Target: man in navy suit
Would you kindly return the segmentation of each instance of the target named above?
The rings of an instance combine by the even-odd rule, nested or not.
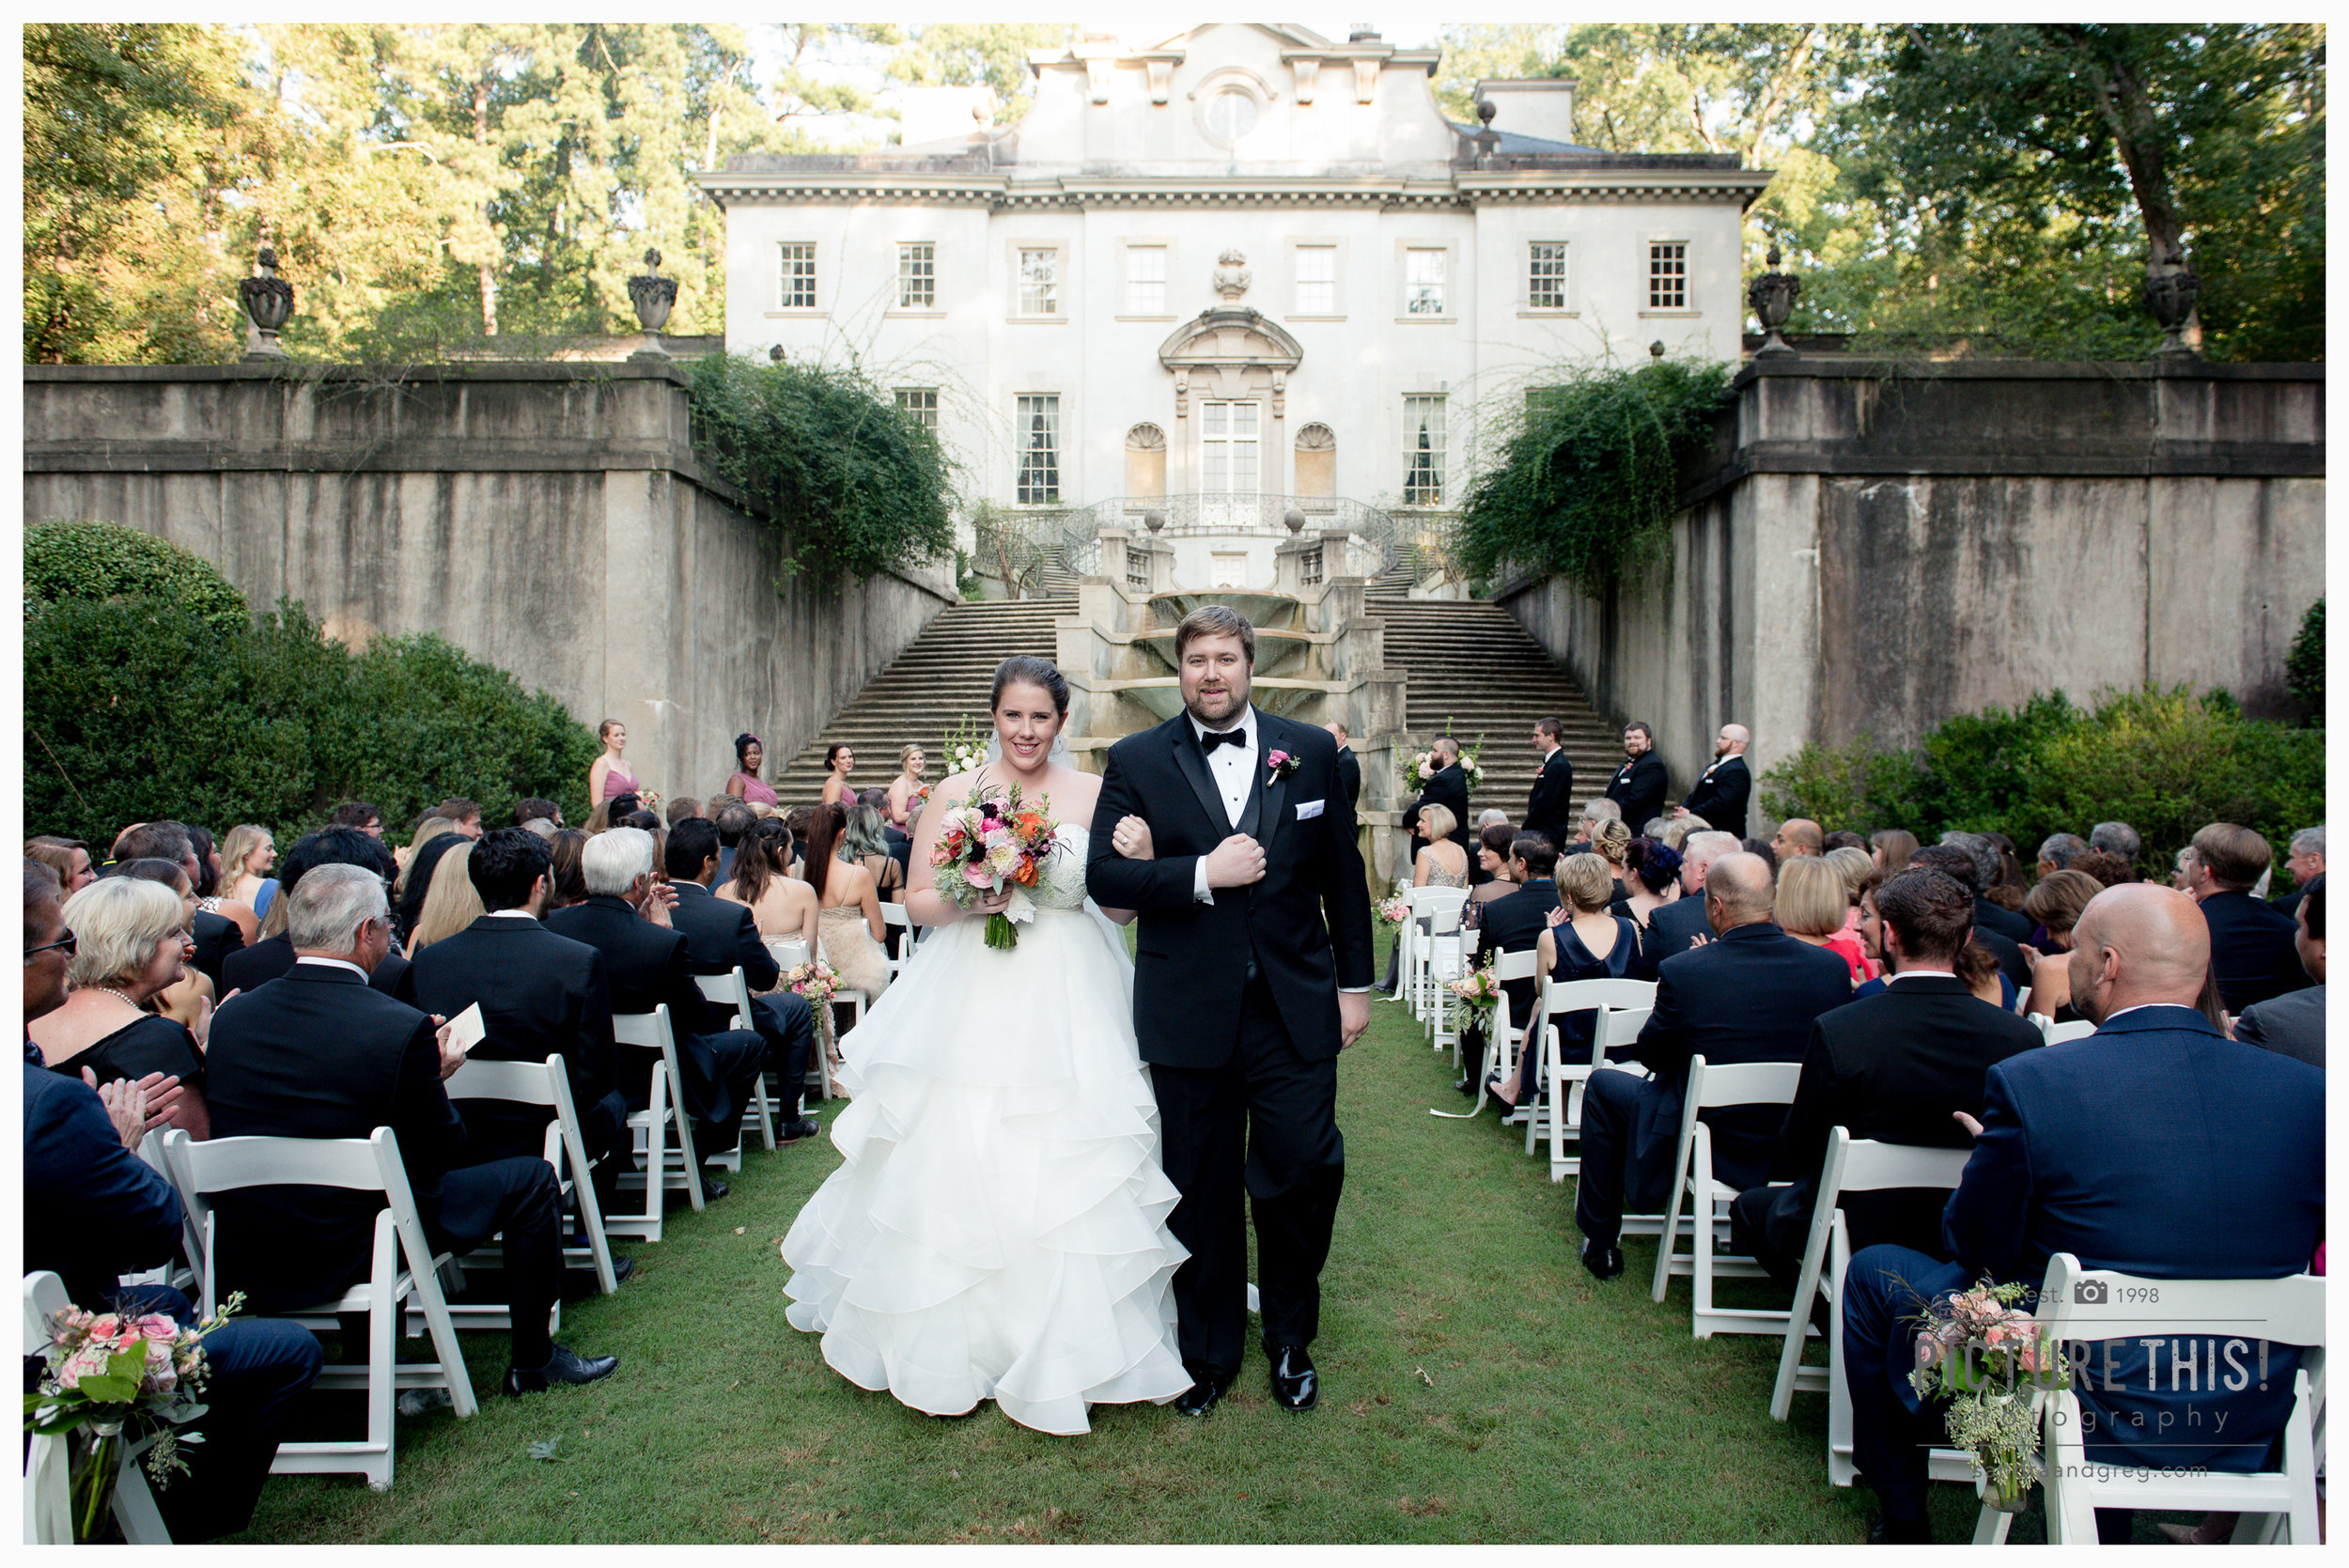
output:
[[[1624,743],[1627,760],[1612,776],[1603,794],[1617,803],[1635,836],[1642,832],[1648,821],[1662,815],[1668,789],[1668,775],[1662,760],[1655,754],[1652,727],[1644,722],[1632,722],[1624,731]]]
[[[1561,743],[1562,722],[1557,717],[1544,717],[1534,722],[1533,741],[1544,759],[1529,796],[1529,801],[1522,826],[1524,831],[1548,836],[1555,851],[1566,844],[1572,815],[1573,769]]]
[[[1576,1218],[1582,1234],[1581,1262],[1597,1279],[1612,1279],[1625,1268],[1618,1242],[1623,1213],[1658,1211],[1669,1194],[1690,1059],[1701,1054],[1711,1063],[1802,1061],[1815,1018],[1851,1000],[1849,970],[1834,954],[1790,938],[1772,919],[1774,881],[1760,857],[1740,853],[1717,860],[1707,873],[1704,900],[1716,940],[1661,964],[1653,1011],[1635,1043],[1640,1061],[1655,1075],[1647,1079],[1612,1071],[1594,1073],[1585,1091]],[[1713,1135],[1715,1173],[1724,1184],[1740,1188],[1760,1185],[1784,1110],[1779,1106],[1737,1106],[1704,1113]]]
[[[1672,817],[1694,815],[1712,827],[1742,838],[1746,831],[1752,779],[1743,754],[1750,741],[1750,732],[1743,724],[1724,723],[1717,737],[1715,758],[1692,788],[1683,804],[1672,810]]]
[[[2100,893],[2077,921],[2069,973],[2073,1007],[2100,1025],[2092,1037],[2011,1057],[1989,1069],[1972,1157],[1942,1217],[1946,1264],[1902,1246],[1869,1247],[1853,1258],[1844,1294],[1846,1370],[1853,1402],[1855,1459],[1885,1509],[1875,1539],[1924,1542],[1926,1450],[1944,1436],[1937,1412],[1922,1409],[1908,1381],[1913,1318],[1921,1302],[1987,1278],[2037,1287],[2054,1252],[2072,1252],[2085,1267],[2166,1279],[2275,1279],[2305,1270],[2324,1232],[2324,1074],[2299,1062],[2226,1038],[2195,1008],[2209,967],[2209,931],[2190,901],[2174,890],[2130,883]],[[2176,1351],[2170,1378],[2155,1378],[2142,1342],[2120,1341],[2074,1347],[2090,1370],[2076,1381],[2089,1461],[2133,1467],[2258,1470],[2289,1410],[2298,1350],[2268,1344],[2263,1371],[2238,1389],[2212,1376],[2181,1390],[2186,1346],[2155,1343],[2150,1354]],[[2126,1541],[2131,1521],[2126,1511],[2099,1511],[2099,1538]],[[2254,1361],[2258,1349],[2237,1345],[2236,1358]]]
[[[1682,845],[1681,897],[1650,911],[1648,935],[1643,946],[1643,957],[1651,964],[1660,964],[1663,959],[1693,949],[1701,939],[1709,941],[1714,934],[1706,920],[1703,892],[1710,866],[1725,856],[1739,852],[1741,842],[1732,831],[1709,830],[1689,834]]]
[[[2263,837],[2251,830],[2229,823],[2213,823],[2199,831],[2179,863],[2185,890],[2198,904],[2208,929],[2211,965],[2223,1006],[2232,1014],[2309,986],[2295,946],[2297,929],[2293,918],[2250,896],[2249,890],[2267,869],[2271,852]]]

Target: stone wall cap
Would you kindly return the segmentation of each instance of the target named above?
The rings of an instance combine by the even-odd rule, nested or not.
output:
[[[247,381],[320,380],[365,380],[509,381],[663,380],[678,386],[691,386],[691,370],[678,365],[619,361],[486,361],[387,367],[350,365],[26,365],[23,368],[27,382],[85,382]]]
[[[1732,386],[1741,388],[1759,379],[1788,378],[1827,380],[2192,380],[2289,382],[2324,381],[2327,365],[2322,363],[2227,363],[2201,361],[2157,365],[2149,361],[2096,362],[2056,362],[2011,359],[1910,360],[1838,355],[1776,357],[1748,362],[1736,374]]]

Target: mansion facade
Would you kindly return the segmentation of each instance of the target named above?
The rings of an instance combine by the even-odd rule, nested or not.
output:
[[[1034,103],[1016,125],[989,126],[982,89],[912,89],[902,147],[863,155],[744,155],[697,179],[728,212],[726,343],[730,350],[858,364],[938,432],[975,495],[1010,507],[1071,509],[1119,497],[1348,497],[1399,513],[1449,511],[1465,496],[1481,414],[1520,400],[1560,362],[1643,362],[1654,340],[1676,354],[1735,359],[1743,328],[1741,217],[1771,178],[1728,155],[1619,155],[1572,142],[1572,83],[1548,80],[1480,83],[1483,126],[1448,122],[1430,89],[1439,50],[1397,48],[1366,32],[1339,44],[1293,24],[1211,23],[1146,46],[1097,35],[1064,53],[1036,52]]]

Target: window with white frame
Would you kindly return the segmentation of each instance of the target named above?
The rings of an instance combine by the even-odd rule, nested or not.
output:
[[[1415,395],[1405,396],[1405,440],[1406,475],[1403,490],[1404,505],[1413,506],[1438,506],[1443,505],[1445,492],[1445,396],[1441,395]]]
[[[898,244],[898,308],[928,310],[935,306],[935,244],[931,242],[907,242]]]
[[[812,242],[788,242],[779,245],[779,308],[788,310],[811,310],[817,308],[816,245]]]
[[[1656,241],[1649,243],[1647,308],[1651,310],[1684,310],[1688,308],[1687,241]]]
[[[1528,308],[1539,310],[1563,310],[1566,308],[1566,244],[1561,241],[1530,241],[1528,248]]]
[[[1128,247],[1126,253],[1126,314],[1137,316],[1157,316],[1165,314],[1167,297],[1166,283],[1167,270],[1166,248],[1162,245],[1136,245]]]
[[[1021,247],[1019,251],[1019,313],[1027,316],[1052,316],[1058,314],[1058,249],[1054,247]]]
[[[1058,457],[1059,401],[1056,395],[1019,395],[1017,399],[1017,433],[1019,463],[1015,490],[1017,503],[1023,505],[1055,504],[1061,499]]]
[[[1412,247],[1406,250],[1405,314],[1414,316],[1440,317],[1447,314],[1447,250],[1436,247]]]
[[[1337,248],[1333,245],[1300,245],[1295,250],[1296,310],[1300,315],[1338,315],[1336,286]]]
[[[938,388],[901,387],[894,389],[895,407],[912,417],[925,427],[934,433],[938,428]]]

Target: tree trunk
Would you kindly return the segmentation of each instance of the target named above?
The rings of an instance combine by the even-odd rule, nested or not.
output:
[[[1773,78],[1756,113],[1750,136],[1742,152],[1741,163],[1750,167],[1759,160],[1759,148],[1771,123],[1782,109],[1792,84],[1797,80],[1804,68],[1817,30],[1816,24],[1809,24],[1782,68]]]
[[[2145,225],[2149,245],[2146,267],[2148,277],[2159,274],[2173,256],[2181,264],[2186,260],[2180,218],[2172,195],[2157,116],[2142,79],[2124,60],[2098,58],[2079,28],[2066,29],[2077,52],[2084,57],[2098,110],[2108,127]],[[2181,334],[2188,346],[2200,351],[2202,336],[2198,311],[2190,313]]]
[[[478,286],[485,335],[495,336],[498,333],[497,305],[497,282],[494,258],[486,258],[477,264]],[[476,83],[474,102],[476,145],[486,150],[488,146],[488,112],[490,76],[486,72]],[[490,226],[490,203],[485,198],[478,210],[485,230]]]

